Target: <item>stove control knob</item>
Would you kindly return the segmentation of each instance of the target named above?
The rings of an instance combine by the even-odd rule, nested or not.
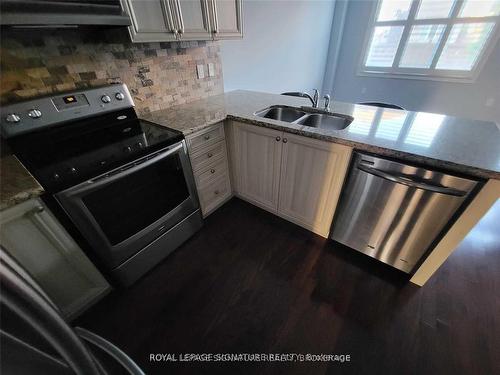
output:
[[[8,114],[5,119],[7,123],[16,123],[20,122],[20,116],[14,113],[10,113],[12,114]]]
[[[123,93],[119,92],[118,91],[115,95],[115,97],[116,99],[121,101],[122,100],[126,97],[125,96]]]
[[[53,175],[53,179],[56,180],[58,180],[60,177],[58,173],[54,173]]]
[[[101,101],[104,103],[110,103],[111,101],[111,97],[108,95],[105,95],[101,96]]]
[[[132,150],[133,149],[129,146],[126,146],[124,149],[124,151],[130,153]]]
[[[143,147],[143,143],[142,142],[138,142],[137,145],[138,148],[142,148]]]
[[[33,119],[37,119],[41,117],[42,116],[42,112],[38,109],[32,109],[28,112],[28,116]]]
[[[77,169],[73,167],[72,168],[71,166],[70,171],[74,176],[77,172]]]

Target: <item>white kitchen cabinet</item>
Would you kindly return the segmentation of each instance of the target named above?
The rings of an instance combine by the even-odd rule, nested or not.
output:
[[[40,285],[67,318],[71,319],[109,292],[110,287],[107,282],[40,199],[32,199],[0,212],[1,234],[0,242],[3,247],[23,266]]]
[[[296,135],[284,133],[283,140],[284,144],[282,154],[279,199],[278,211],[281,216],[324,237],[328,237],[329,232],[335,210],[348,167],[352,149],[346,146]]]
[[[179,28],[179,38],[183,40],[207,40],[212,39],[212,35],[209,18],[208,3],[209,0],[173,0],[175,3],[175,9],[178,11],[176,19],[180,23]]]
[[[229,173],[225,136],[223,122],[214,125],[191,134],[186,137],[190,158],[203,217],[206,217],[231,198],[232,194]]]
[[[242,38],[242,0],[211,0],[213,9],[215,16],[211,18],[215,21],[213,27],[214,39],[227,39]]]
[[[234,179],[235,189],[239,196],[255,204],[272,212],[276,213],[278,206],[279,183],[281,162],[281,156],[283,144],[281,141],[283,132],[271,129],[244,124],[232,121],[232,141],[231,150],[233,154],[232,165],[234,169]]]
[[[170,1],[162,0],[122,0],[122,5],[124,9],[130,16],[132,25],[128,27],[132,42],[174,41],[178,39],[178,30],[174,22],[174,17]]]
[[[242,36],[242,11],[241,0],[122,0],[123,9],[131,16],[132,24],[129,28],[130,35],[133,42],[146,42],[196,40],[231,39]]]
[[[352,149],[346,146],[286,133],[279,131],[232,121],[228,126],[231,130],[230,143],[229,147],[234,190],[237,196],[314,232],[324,237],[328,235],[343,183],[348,169]]]

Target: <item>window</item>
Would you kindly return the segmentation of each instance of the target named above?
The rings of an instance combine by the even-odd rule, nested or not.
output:
[[[494,46],[499,34],[500,0],[379,0],[372,27],[368,31],[365,53],[362,58],[361,70],[363,74],[378,74],[400,75],[404,77],[430,79],[439,78],[472,80],[478,73],[480,61],[485,57],[489,48]]]

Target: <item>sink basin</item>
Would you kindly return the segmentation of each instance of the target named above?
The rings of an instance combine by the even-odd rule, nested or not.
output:
[[[297,123],[301,125],[313,127],[320,127],[324,129],[334,130],[338,130],[345,129],[354,119],[350,116],[342,116],[330,114],[322,114],[317,113],[313,114],[310,114],[300,119]]]
[[[262,117],[270,119],[289,122],[293,122],[307,114],[302,111],[292,107],[284,106],[272,106],[259,112],[255,113],[256,116]]]
[[[284,105],[274,105],[255,113],[256,116],[276,120],[307,126],[333,130],[341,130],[346,128],[354,119],[352,116],[327,112],[313,108],[301,107],[301,109]]]

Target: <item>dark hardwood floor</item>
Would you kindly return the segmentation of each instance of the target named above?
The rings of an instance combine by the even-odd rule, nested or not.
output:
[[[433,278],[422,289],[410,284],[407,276],[365,256],[331,241],[324,239],[240,200],[234,199],[209,217],[201,231],[132,287],[115,291],[80,318],[76,324],[92,330],[115,343],[131,356],[149,374],[344,374],[500,374],[500,207],[499,202],[463,242]],[[150,362],[149,353],[275,353],[350,354],[350,362],[232,363]]]

